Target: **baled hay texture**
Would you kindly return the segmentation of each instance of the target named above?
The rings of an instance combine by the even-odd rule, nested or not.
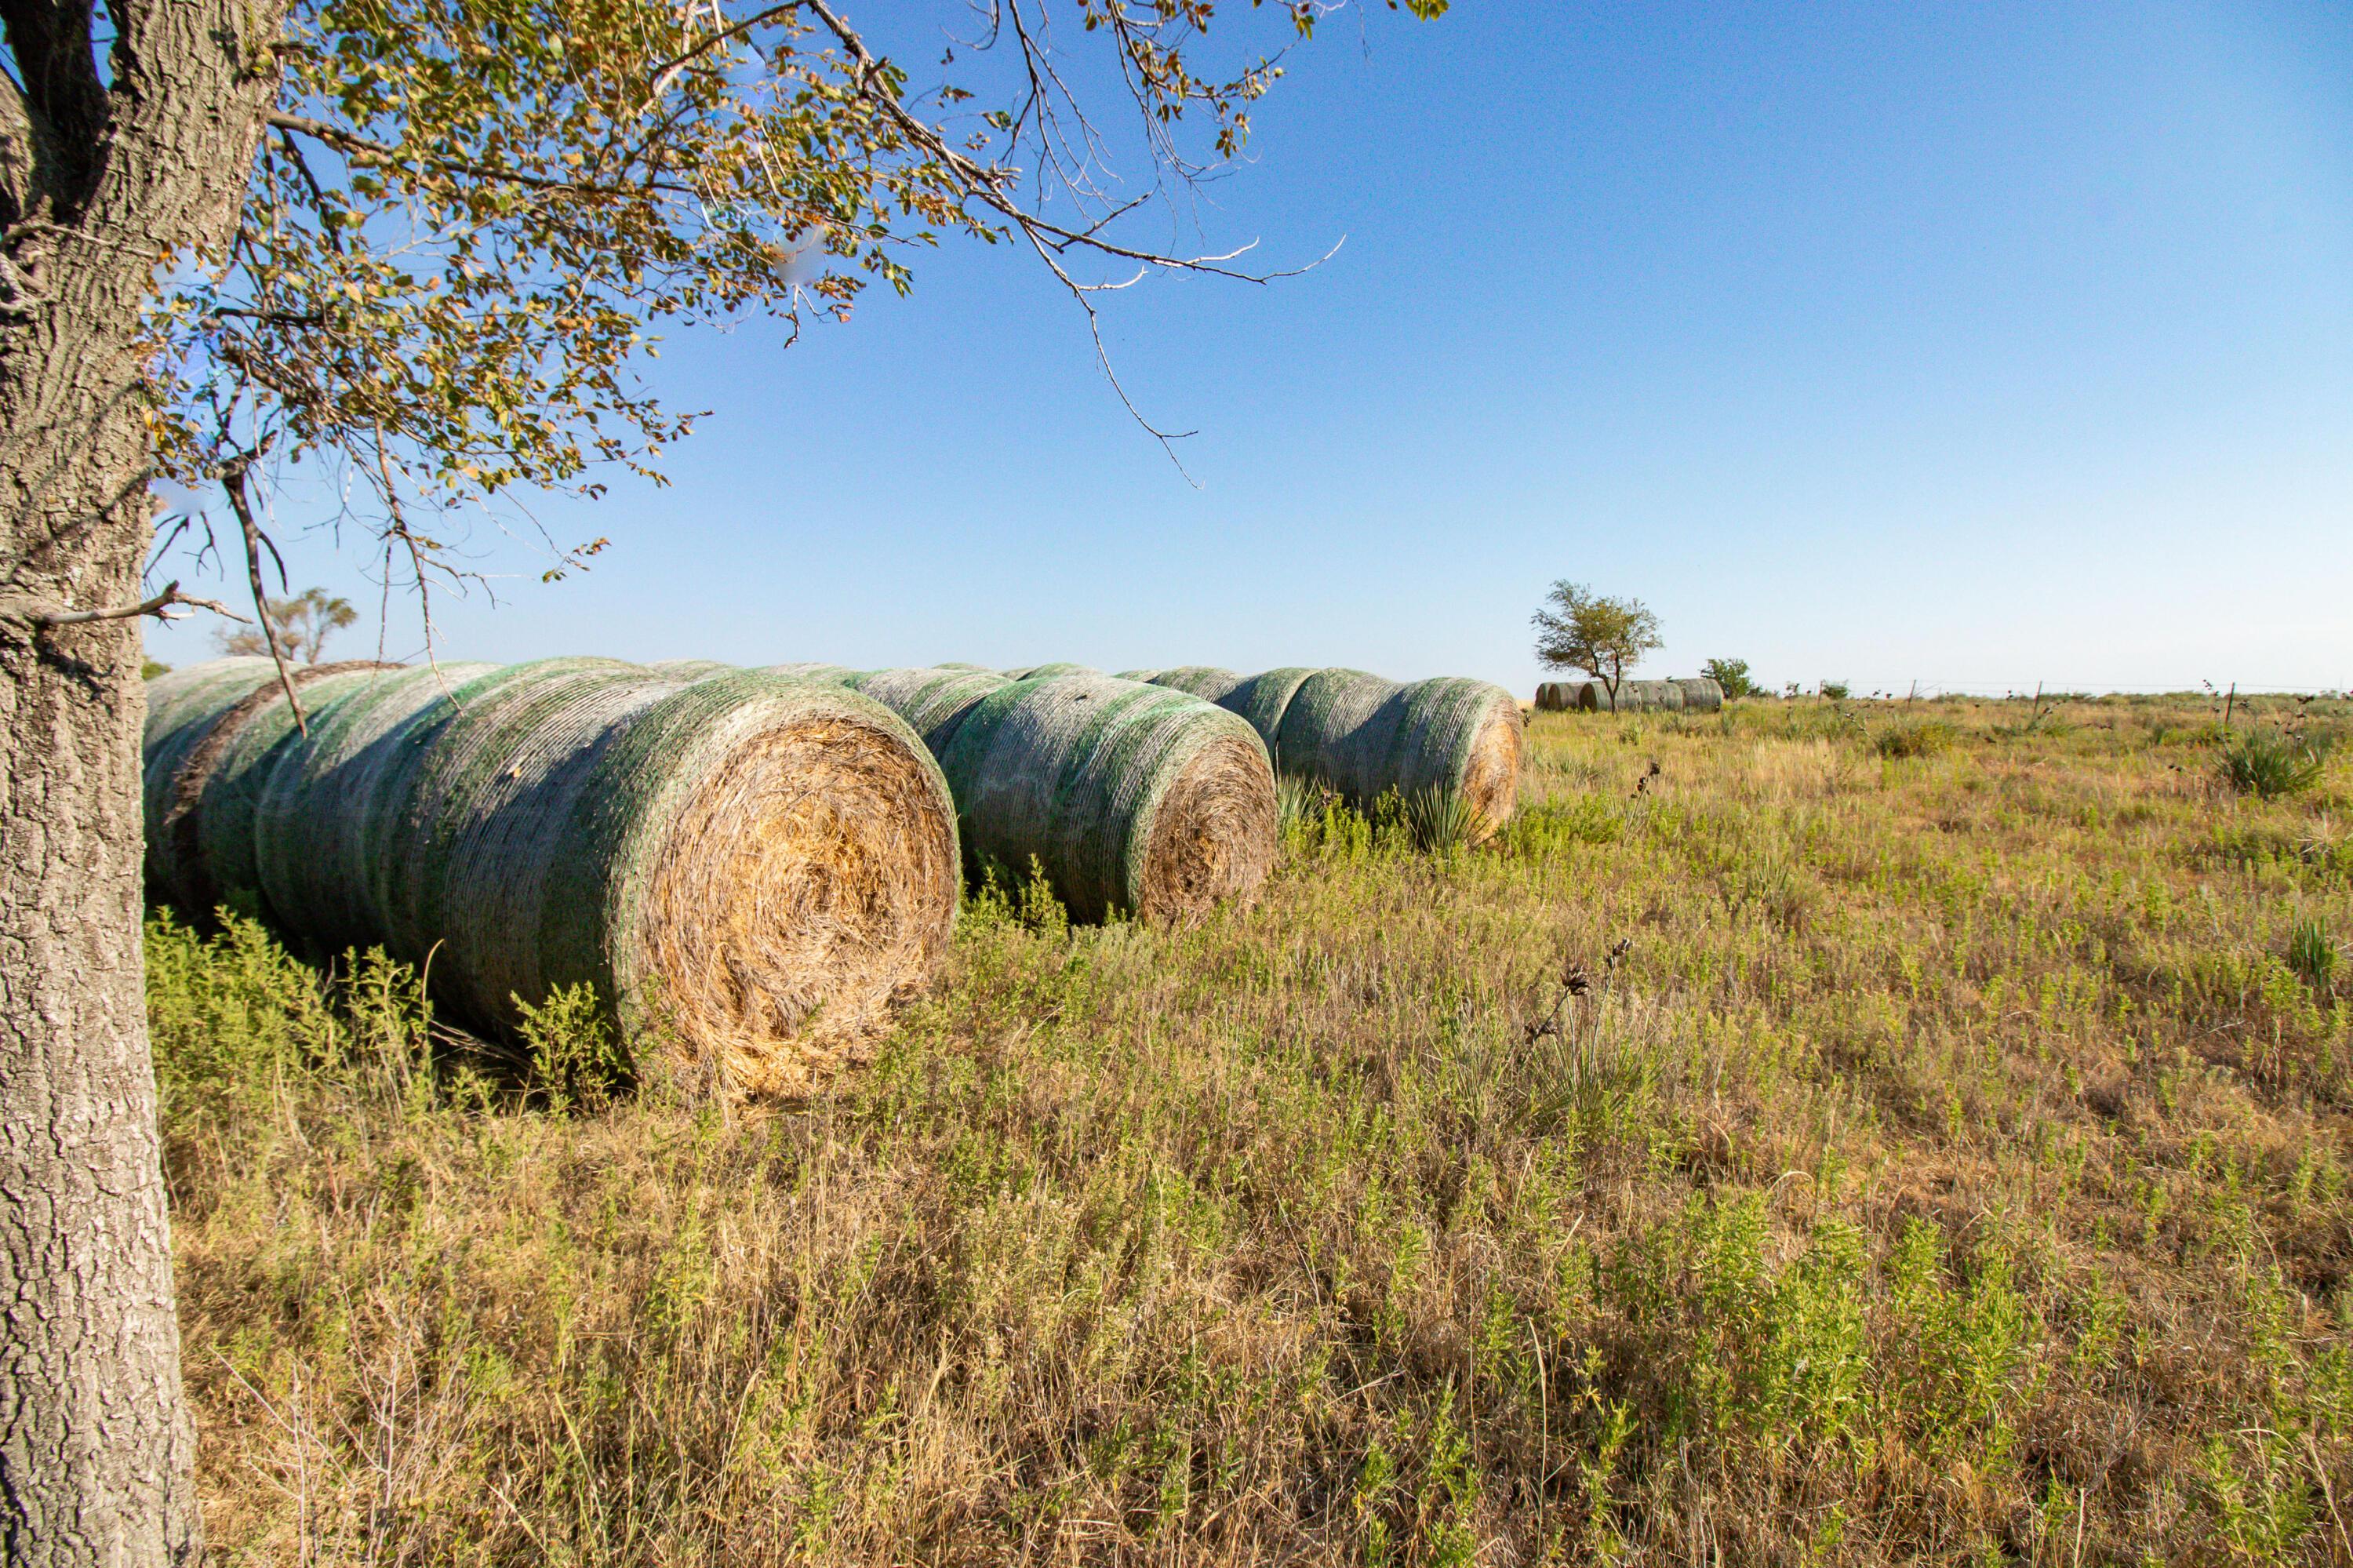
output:
[[[1610,705],[1609,694],[1605,684],[1599,681],[1589,681],[1572,688],[1575,711],[1590,712],[1605,710]]]
[[[1641,711],[1678,711],[1684,705],[1682,689],[1672,682],[1662,680],[1646,680],[1637,683],[1629,683],[1638,688],[1635,705]],[[1621,707],[1628,705],[1621,700]]]
[[[321,745],[291,747],[273,771],[260,820],[265,895],[286,919],[373,926],[365,938],[430,969],[436,993],[464,1017],[496,1029],[516,1023],[515,1004],[588,981],[629,1033],[647,1031],[739,1093],[796,1092],[860,1043],[889,1003],[926,980],[944,954],[958,895],[953,806],[938,771],[905,724],[878,705],[838,688],[744,672],[688,680],[608,661],[561,660],[470,674],[452,693],[416,690],[414,674],[389,678],[341,700]],[[304,838],[316,840],[308,875],[288,875]],[[324,947],[358,939],[341,929]]]
[[[260,685],[276,680],[274,664],[267,658],[237,657],[203,662],[163,674],[144,684],[148,709],[142,730],[142,818],[147,848],[144,868],[148,896],[158,903],[173,900],[174,868],[164,826],[172,803],[174,783],[184,762],[226,713]]]
[[[1672,683],[1682,693],[1683,708],[1687,711],[1719,711],[1724,705],[1725,694],[1721,684],[1711,677],[1682,678]]]
[[[221,712],[180,762],[170,781],[162,819],[149,829],[149,854],[174,903],[195,921],[206,922],[223,901],[259,893],[253,852],[253,820],[260,786],[280,744],[299,728],[296,715],[274,673],[245,696]],[[290,667],[288,676],[309,715],[353,687],[402,666],[368,660]]]
[[[1018,876],[1034,858],[1066,906],[1082,920],[1125,912],[1160,922],[1189,923],[1223,900],[1253,900],[1275,858],[1278,818],[1272,772],[1261,740],[1241,719],[1179,691],[1093,673],[1011,683],[969,709],[939,755],[957,802],[967,855],[976,868],[998,866]]]
[[[1001,671],[1008,679],[1022,680],[1041,679],[1065,675],[1101,675],[1103,672],[1080,663],[1064,662],[1041,664],[1017,671]]]
[[[1137,669],[1119,672],[1115,673],[1115,678],[1146,683],[1150,683],[1161,672],[1155,669]]]
[[[978,672],[995,673],[986,667],[978,664],[960,662],[947,662],[930,667],[934,669],[963,672]]]
[[[1007,678],[989,672],[962,665],[876,671],[859,677],[853,688],[892,709],[909,724],[935,758],[944,752],[962,721],[981,700],[1010,684]]]
[[[693,657],[652,662],[644,667],[674,678],[691,678],[724,672],[733,667],[718,661]]]
[[[1214,703],[1224,697],[1243,681],[1244,677],[1236,672],[1217,667],[1186,666],[1160,671],[1152,677],[1150,683],[1178,690]]]
[[[712,763],[661,824],[640,831],[659,839],[641,927],[616,944],[617,991],[654,996],[670,1028],[741,1092],[803,1094],[836,1063],[860,1055],[892,1006],[908,999],[938,971],[952,936],[962,877],[954,803],[935,763],[905,725],[877,705],[843,692],[813,705],[796,694],[739,705],[726,715],[731,744],[706,744]]]

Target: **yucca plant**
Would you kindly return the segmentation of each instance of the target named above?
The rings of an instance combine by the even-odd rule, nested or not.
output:
[[[2234,789],[2267,800],[2301,792],[2316,784],[2325,769],[2328,747],[2319,739],[2268,730],[2250,729],[2225,743],[2221,761],[2222,776]]]
[[[1484,836],[1487,823],[1476,805],[1460,789],[1440,784],[1414,791],[1404,799],[1404,819],[1417,846],[1424,850],[1443,850],[1472,844]]]
[[[1295,775],[1280,775],[1275,781],[1280,829],[1286,832],[1315,823],[1324,814],[1327,791],[1314,780]]]
[[[2288,961],[2291,968],[2316,990],[2325,991],[2329,989],[2338,957],[2336,946],[2318,918],[2299,918],[2293,927],[2288,946]]]

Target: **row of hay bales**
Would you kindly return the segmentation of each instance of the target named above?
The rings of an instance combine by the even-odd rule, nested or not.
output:
[[[1519,756],[1518,709],[1501,690],[1469,682],[1388,683],[1355,671],[1286,671],[1249,678],[1174,671],[1151,683],[1059,664],[1004,674],[962,666],[861,672],[812,663],[745,671],[702,660],[641,666],[593,658],[417,670],[358,662],[293,672],[308,722],[301,726],[269,660],[227,659],[152,682],[145,752],[150,890],[202,918],[219,904],[253,908],[315,957],[371,946],[427,969],[438,1001],[476,1027],[506,1032],[554,990],[586,981],[626,1032],[656,1033],[737,1091],[794,1093],[863,1039],[892,1003],[925,983],[944,955],[964,872],[1041,870],[1074,916],[1179,921],[1256,895],[1276,855],[1276,763],[1366,804],[1388,789],[1464,789],[1491,829],[1510,812]]]
[[[1547,683],[1538,685],[1535,705],[1537,711],[1562,712],[1717,711],[1723,707],[1725,699],[1721,685],[1710,677],[1660,680],[1624,680],[1620,683],[1613,704],[1608,686],[1600,681]]]
[[[1215,667],[1126,672],[1128,675],[1199,696],[1245,718],[1266,744],[1278,773],[1313,781],[1363,810],[1391,790],[1407,797],[1432,789],[1459,793],[1472,809],[1476,837],[1488,837],[1508,819],[1515,805],[1522,749],[1522,715],[1516,700],[1503,688],[1468,678],[1444,677],[1402,683],[1352,669],[1289,667],[1247,675]]]
[[[253,908],[316,958],[372,946],[427,969],[437,1001],[477,1029],[512,1030],[523,1005],[582,981],[593,986],[615,1026],[665,1042],[690,1065],[739,1093],[793,1093],[868,1037],[885,1010],[927,982],[946,955],[960,893],[955,808],[944,777],[917,736],[889,708],[835,687],[763,673],[648,668],[593,658],[413,669],[353,664],[298,672],[308,731],[298,726],[269,660],[240,658],[163,675],[150,684],[144,775],[151,892],[200,916],[219,904]]]

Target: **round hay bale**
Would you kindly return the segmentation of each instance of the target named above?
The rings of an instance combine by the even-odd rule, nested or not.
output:
[[[273,675],[220,712],[195,745],[187,748],[166,784],[161,815],[148,826],[149,871],[178,907],[196,922],[207,922],[223,901],[259,893],[253,856],[252,822],[259,789],[280,743],[301,727],[282,685]],[[288,678],[301,698],[306,715],[332,701],[343,691],[401,665],[351,660],[321,665],[289,666]]]
[[[1217,667],[1186,666],[1161,671],[1155,675],[1149,683],[1178,690],[1214,703],[1226,695],[1240,683],[1244,677],[1235,672]]]
[[[1725,705],[1725,694],[1719,683],[1711,677],[1680,678],[1672,683],[1681,691],[1684,711],[1719,711]]]
[[[1280,770],[1317,779],[1364,810],[1392,788],[1403,796],[1435,788],[1460,790],[1480,816],[1482,840],[1504,823],[1515,807],[1523,735],[1518,702],[1504,689],[1474,680],[1447,676],[1404,685],[1357,670],[1318,671],[1299,685],[1284,714],[1275,758]]]
[[[1008,679],[1022,680],[1042,679],[1066,675],[1099,675],[1104,673],[1092,667],[1073,662],[1054,662],[1033,666],[1018,672],[1003,672]]]
[[[705,659],[682,658],[652,662],[644,667],[668,675],[681,678],[693,678],[727,670],[732,667],[722,662]]]
[[[1609,694],[1605,685],[1597,680],[1571,684],[1571,701],[1576,711],[1584,712],[1604,711],[1610,706]]]
[[[430,969],[436,993],[464,1017],[501,1030],[556,989],[588,982],[624,1031],[672,1043],[687,1062],[738,1093],[797,1093],[867,1038],[885,1010],[931,976],[945,954],[959,892],[954,804],[937,768],[902,719],[853,692],[751,671],[687,679],[602,660],[554,660],[505,669],[449,670],[450,690],[422,671],[380,678],[342,697],[278,756],[256,814],[256,857],[267,899],[285,922],[330,950],[368,940]]]
[[[1180,691],[1089,673],[1009,683],[962,713],[939,757],[958,806],[967,859],[977,872],[995,864],[1022,876],[1034,857],[1073,916],[1092,921],[1120,912],[1160,923],[1189,923],[1223,900],[1253,900],[1276,857],[1278,816],[1272,772],[1262,740],[1242,719]]]
[[[1145,683],[1150,683],[1161,672],[1154,669],[1125,670],[1115,673],[1115,678]]]
[[[943,752],[965,715],[983,699],[1010,683],[1004,676],[972,667],[939,667],[875,671],[857,678],[853,688],[894,711],[912,726],[935,758]]]
[[[147,850],[143,867],[148,895],[154,902],[174,902],[173,871],[164,827],[175,779],[183,764],[227,712],[266,683],[277,683],[274,662],[266,657],[235,657],[207,662],[170,672],[145,683],[148,709],[142,730],[142,820]],[[209,905],[195,914],[209,914]]]
[[[956,662],[950,662],[931,666],[931,668],[954,671],[996,673],[984,666],[974,663]]]

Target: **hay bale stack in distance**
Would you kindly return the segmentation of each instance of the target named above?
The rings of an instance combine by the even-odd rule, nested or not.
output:
[[[1161,672],[1155,669],[1134,669],[1115,673],[1115,678],[1150,684]]]
[[[863,1043],[889,1007],[927,980],[945,956],[959,892],[954,804],[935,764],[905,723],[879,705],[840,688],[746,671],[687,677],[611,661],[585,659],[403,672],[364,683],[313,715],[311,737],[282,745],[261,789],[253,835],[262,895],[277,920],[317,952],[371,943],[430,969],[437,996],[478,1027],[512,1028],[523,1003],[584,980],[593,985],[618,1026],[674,1045],[690,1065],[739,1093],[797,1093]]]
[[[1725,694],[1720,683],[1712,678],[1680,678],[1671,683],[1681,691],[1684,711],[1720,711],[1725,705]]]
[[[1554,682],[1539,684],[1535,705],[1537,711],[1551,712],[1577,711],[1590,705],[1585,699],[1586,689],[1594,683],[1589,682]]]
[[[966,858],[976,876],[995,866],[1012,877],[1026,876],[1033,857],[1071,914],[1085,921],[1128,914],[1158,923],[1188,924],[1221,902],[1254,900],[1275,858],[1278,818],[1271,768],[1261,738],[1240,718],[1181,692],[1097,673],[1054,675],[1018,680],[935,669],[880,673],[862,681],[861,690],[893,707],[931,742],[956,800]]]
[[[1200,694],[1249,720],[1265,740],[1279,772],[1318,781],[1365,810],[1391,789],[1409,796],[1432,788],[1461,791],[1478,812],[1484,838],[1509,818],[1515,805],[1524,725],[1519,701],[1503,688],[1470,679],[1445,677],[1402,684],[1361,671],[1290,667],[1247,677],[1208,667],[1185,667],[1158,674],[1155,682]]]

